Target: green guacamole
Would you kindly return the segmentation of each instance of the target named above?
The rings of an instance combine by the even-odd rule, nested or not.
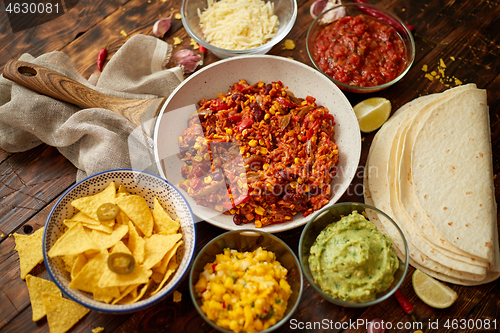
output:
[[[392,240],[377,230],[376,226],[356,211],[354,211],[348,216],[343,217],[340,221],[329,224],[318,236],[310,251],[309,266],[315,281],[326,294],[347,302],[367,302],[375,299],[377,293],[387,290],[390,286],[394,279],[394,275],[399,266],[398,259],[392,247]]]

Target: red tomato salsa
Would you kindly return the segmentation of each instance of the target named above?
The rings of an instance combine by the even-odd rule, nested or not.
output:
[[[360,15],[355,17],[346,16],[337,20],[323,28],[318,35],[314,45],[314,58],[320,69],[335,80],[352,86],[365,87],[377,86],[392,81],[404,70],[407,60],[405,56],[405,47],[403,41],[396,31],[388,25],[366,15]]]

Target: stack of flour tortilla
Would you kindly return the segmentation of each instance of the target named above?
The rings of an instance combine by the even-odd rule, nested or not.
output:
[[[473,83],[453,88],[441,93],[427,95],[416,99],[403,106],[384,124],[375,137],[371,146],[366,166],[364,184],[365,202],[378,208],[393,218],[403,232],[408,245],[410,264],[427,274],[444,281],[464,285],[479,285],[495,280],[500,276],[500,258],[492,161],[491,136],[486,91],[478,89]],[[394,226],[381,216],[371,212],[368,217],[392,238],[398,255],[403,261],[406,255],[403,240]]]

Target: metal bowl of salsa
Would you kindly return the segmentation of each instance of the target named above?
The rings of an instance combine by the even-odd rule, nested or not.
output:
[[[359,93],[369,93],[379,91],[388,87],[399,81],[408,72],[415,58],[415,44],[411,33],[407,26],[395,15],[384,9],[370,4],[352,3],[346,3],[332,8],[324,12],[314,20],[308,31],[306,44],[309,57],[316,68],[322,73],[328,77],[340,88],[345,91]]]
[[[299,259],[303,273],[314,289],[326,300],[337,305],[348,307],[367,307],[383,301],[390,297],[399,287],[407,274],[409,261],[409,253],[404,234],[395,222],[386,214],[380,210],[366,204],[345,202],[333,205],[318,212],[306,225],[302,232],[299,244]],[[382,220],[388,220],[393,223],[381,224]],[[394,229],[388,231],[382,226],[387,226]],[[393,239],[387,235],[396,235]]]

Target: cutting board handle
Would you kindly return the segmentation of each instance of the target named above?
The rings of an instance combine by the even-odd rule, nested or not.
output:
[[[107,95],[90,88],[56,71],[34,64],[26,62],[13,60],[8,62],[5,66],[3,73],[4,77],[41,94],[49,96],[62,101],[77,105],[82,108],[102,108],[110,110],[124,117],[137,126],[141,126],[141,115],[146,112],[150,113],[152,110],[156,110],[152,116],[157,116],[166,98],[140,99],[125,99]]]

